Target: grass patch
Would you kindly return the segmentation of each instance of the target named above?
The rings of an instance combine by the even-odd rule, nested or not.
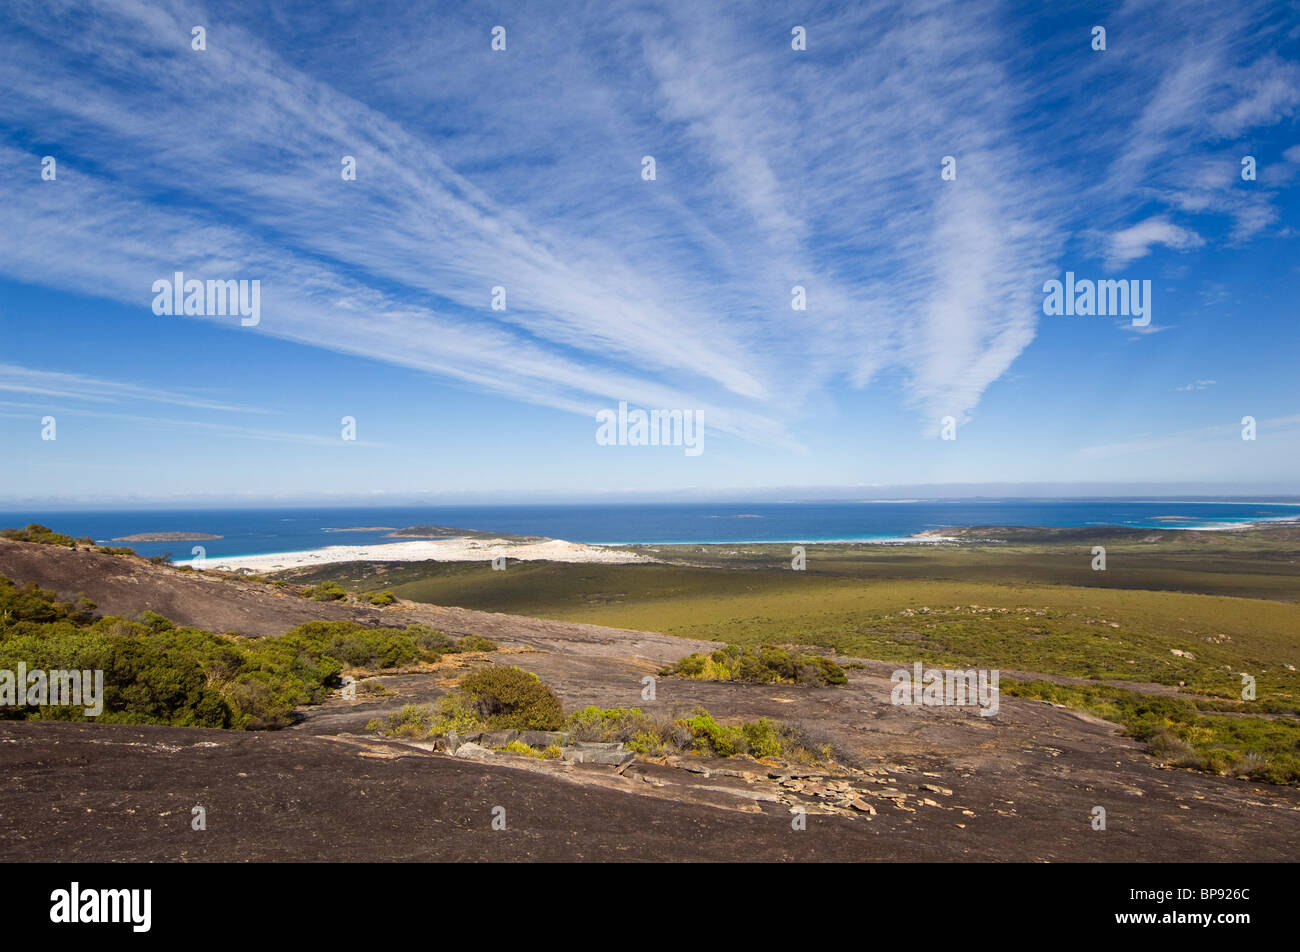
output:
[[[687,716],[651,716],[636,708],[601,709],[590,706],[569,715],[564,727],[575,740],[623,743],[627,749],[646,756],[665,756],[687,753],[703,756],[728,757],[778,758],[799,763],[815,763],[834,759],[834,752],[830,744],[816,740],[808,729],[763,718],[733,725],[720,724],[705,708],[697,707]]]
[[[661,670],[659,676],[678,676],[696,679],[770,684],[777,683],[793,683],[823,685],[840,685],[848,683],[846,674],[837,662],[823,656],[794,651],[771,645],[730,645],[712,652],[692,654]]]
[[[1036,680],[1027,682],[1003,679],[999,690],[1013,696],[1053,702],[1080,709],[1122,725],[1126,734],[1146,744],[1150,753],[1168,764],[1277,784],[1300,782],[1300,723],[1290,719],[1297,713],[1293,706],[1276,704],[1261,711],[1256,702],[1201,701],[1196,699],[1150,695],[1105,685],[1071,686]],[[1277,720],[1249,715],[1255,713],[1278,713]]]
[[[520,717],[517,709],[504,716],[483,713],[484,686],[472,683],[467,689],[464,682],[433,705],[408,705],[382,718],[372,718],[365,727],[391,737],[418,739],[494,729],[563,729],[572,740],[623,744],[629,751],[646,756],[694,755],[729,758],[743,755],[757,759],[776,759],[803,764],[818,764],[835,760],[834,748],[814,730],[765,718],[734,724],[720,724],[704,707],[697,707],[685,716],[653,716],[637,708],[600,709],[592,705],[574,712],[561,720],[546,720],[548,727],[537,727],[538,719],[533,716]],[[539,688],[549,694],[549,689],[530,674],[527,684],[517,676],[518,668],[481,669],[474,674],[496,673],[493,691],[503,675],[518,689],[540,698]],[[562,748],[552,745],[540,751],[515,740],[502,749],[543,760],[562,757]],[[553,710],[548,700],[542,704],[548,715]]]
[[[1089,678],[1156,682],[1229,698],[1238,696],[1241,671],[1256,676],[1260,697],[1300,698],[1300,646],[1291,633],[1300,630],[1300,532],[1268,530],[1248,533],[1151,533],[1159,542],[1108,540],[1109,569],[1093,573],[1086,541],[1077,545],[831,546],[810,547],[808,572],[792,572],[788,567],[789,546],[661,546],[656,554],[698,560],[705,565],[564,565],[525,562],[505,574],[477,564],[411,563],[396,567],[365,563],[316,567],[310,577],[337,577],[347,585],[362,580],[371,588],[378,571],[394,593],[412,600],[651,631],[745,645],[802,644],[880,660],[958,667],[981,666]],[[1194,659],[1176,657],[1171,650],[1192,651]]]
[[[544,751],[536,749],[518,740],[513,740],[508,743],[501,749],[506,752],[519,754],[536,759],[546,759]],[[554,748],[558,751],[558,747]]]

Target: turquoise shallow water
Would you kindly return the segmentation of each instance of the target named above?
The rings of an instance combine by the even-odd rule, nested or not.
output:
[[[349,528],[436,525],[557,538],[583,543],[630,544],[780,542],[900,539],[925,530],[977,525],[1040,526],[1066,527],[1096,525],[1172,528],[1202,528],[1300,517],[1300,499],[1250,500],[1144,499],[1034,499],[912,500],[895,502],[579,505],[353,508],[294,508],[0,513],[0,527],[38,522],[75,536],[90,536],[100,541],[146,532],[195,531],[224,537],[202,543],[208,556],[249,555],[310,549],[333,544],[372,544],[393,542],[384,527],[355,532],[332,531]],[[193,543],[131,543],[140,554],[151,556],[170,552],[178,559],[189,558]]]

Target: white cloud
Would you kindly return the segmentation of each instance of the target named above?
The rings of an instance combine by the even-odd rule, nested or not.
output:
[[[1173,224],[1165,216],[1156,216],[1110,235],[1107,252],[1107,266],[1113,269],[1121,268],[1134,260],[1146,256],[1154,245],[1163,245],[1180,251],[1200,247],[1205,243],[1204,239],[1193,231]]]
[[[1250,58],[1240,12],[1211,44],[1182,29],[1141,57],[1106,56],[1137,102],[1118,136],[1083,137],[1095,124],[1038,107],[1071,91],[1070,72],[1017,74],[1002,21],[963,6],[869,2],[810,22],[810,56],[756,26],[751,11],[701,3],[648,10],[517,11],[510,54],[490,56],[480,24],[450,20],[433,31],[410,31],[407,10],[383,9],[334,40],[342,63],[296,56],[230,21],[209,16],[207,53],[188,50],[193,14],[182,4],[111,3],[14,9],[19,28],[0,37],[0,119],[63,145],[57,184],[15,174],[0,180],[0,200],[23,228],[0,231],[0,270],[16,277],[148,307],[151,281],[173,272],[263,279],[263,323],[255,331],[416,369],[517,399],[585,415],[623,399],[640,405],[703,408],[710,427],[756,442],[797,448],[792,428],[825,390],[894,374],[922,420],[967,415],[1033,339],[1040,314],[1038,288],[1080,218],[1108,235],[1111,260],[1126,264],[1158,246],[1193,249],[1204,239],[1162,213],[1125,227],[1131,208],[1155,195],[1184,213],[1221,210],[1257,227],[1270,214],[1266,197],[1232,208],[1200,196],[1215,187],[1210,172],[1151,183],[1154,162],[1211,136],[1288,114],[1287,64]],[[1077,144],[1108,182],[1098,189],[1059,157]],[[1129,4],[1134,38],[1168,24],[1144,4]],[[38,168],[35,150],[0,146],[5,168]],[[639,181],[640,155],[657,155],[659,181]],[[358,182],[339,180],[340,155],[358,157]],[[809,311],[790,311],[791,285],[807,286]],[[939,159],[957,156],[958,181],[940,182]],[[490,288],[507,287],[509,310],[488,310]],[[1234,98],[1255,76],[1262,84],[1249,101]],[[298,26],[324,28],[325,10]]]
[[[197,394],[167,391],[131,383],[78,374],[44,370],[0,362],[0,391],[16,392],[97,402],[161,403],[194,409],[246,413],[268,413],[264,409],[209,399]]]

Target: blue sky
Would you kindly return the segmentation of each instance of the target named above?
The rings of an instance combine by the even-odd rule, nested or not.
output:
[[[1023,484],[1143,490],[1300,493],[1299,282],[1300,278],[1300,3],[982,4],[549,3],[200,5],[116,3],[5,3],[0,24],[0,447],[0,504],[313,500],[525,500],[619,495],[783,493],[867,498],[913,487]],[[1043,283],[1064,274],[1152,282],[1152,321],[1043,315]],[[152,284],[179,271],[201,279],[260,280],[261,321],[154,314]],[[595,412],[619,405],[701,412],[706,448],[596,445]],[[792,286],[806,287],[808,310],[791,310]],[[357,158],[356,181],[340,176],[342,155]],[[792,27],[806,27],[807,50],[791,50]],[[56,417],[57,440],[41,440],[43,416]],[[492,287],[506,288],[507,310],[491,310]],[[1241,417],[1257,420],[1257,439],[1241,440]],[[956,157],[956,180],[940,179],[943,156]],[[57,179],[42,180],[42,157],[56,157]],[[1106,27],[1106,50],[1092,50],[1092,27]],[[193,26],[206,28],[206,50],[191,49]],[[341,439],[343,416],[356,418],[356,440]],[[956,420],[957,440],[941,440],[942,418]],[[1256,157],[1257,179],[1241,179],[1245,155]],[[490,49],[496,25],[506,27],[506,50]],[[656,179],[642,179],[644,155],[655,157]]]

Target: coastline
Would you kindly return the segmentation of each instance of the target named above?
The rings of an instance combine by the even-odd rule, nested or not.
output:
[[[1300,520],[1272,518],[1255,521],[1203,525],[1038,527],[1016,526],[969,526],[922,530],[909,536],[852,538],[593,543],[577,543],[559,539],[518,542],[518,538],[470,536],[354,545],[330,545],[312,549],[206,558],[203,568],[232,571],[249,570],[263,574],[305,567],[352,562],[486,562],[500,555],[517,561],[540,561],[613,564],[656,563],[662,560],[638,550],[712,546],[735,548],[781,545],[858,545],[903,546],[944,544],[969,545],[1008,542],[1029,534],[1048,537],[1036,541],[1066,541],[1066,537],[1095,533],[1099,536],[1192,531],[1238,533],[1297,525]],[[176,561],[175,565],[197,567],[196,560]]]
[[[442,540],[421,540],[365,545],[332,545],[310,550],[237,556],[210,557],[204,560],[203,569],[238,571],[246,569],[261,573],[337,563],[374,561],[395,562],[435,561],[446,562],[465,562],[488,561],[499,556],[520,561],[555,561],[559,562],[620,564],[658,561],[650,557],[608,546],[573,543],[558,539],[524,543],[502,538],[454,538]],[[197,567],[194,560],[176,561],[177,566]]]
[[[576,543],[558,539],[526,543],[515,542],[505,538],[426,540],[358,545],[330,545],[315,549],[205,558],[203,568],[228,571],[251,570],[260,574],[304,567],[352,562],[415,562],[420,561],[465,562],[487,561],[498,555],[514,560],[612,564],[655,563],[660,559],[631,550],[662,547],[788,545],[924,545],[967,541],[955,536],[918,536],[906,537],[797,540],[697,541],[653,543]],[[196,560],[176,560],[174,565],[196,567]]]

